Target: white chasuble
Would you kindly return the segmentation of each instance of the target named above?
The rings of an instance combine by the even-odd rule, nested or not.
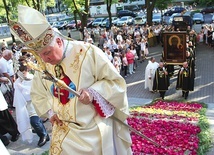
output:
[[[130,134],[127,128],[118,123],[114,122],[111,118],[105,118],[100,116],[96,111],[93,104],[86,105],[79,102],[77,97],[62,90],[57,89],[53,83],[45,80],[41,80],[41,75],[37,74],[34,78],[31,95],[36,108],[40,115],[45,115],[50,108],[54,111],[63,122],[63,126],[54,125],[53,128],[50,152],[51,155],[116,155],[131,155],[131,141]],[[114,116],[125,122],[128,115],[128,106],[126,92],[126,84],[123,78],[119,74],[115,68],[99,48],[87,43],[81,42],[73,41],[69,42],[68,49],[65,54],[65,57],[61,63],[55,66],[47,64],[47,69],[54,75],[66,82],[69,87],[78,91],[83,88],[89,88],[94,90],[102,96],[107,101],[115,107],[115,111]]]

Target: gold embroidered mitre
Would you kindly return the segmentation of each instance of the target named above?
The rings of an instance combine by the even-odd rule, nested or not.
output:
[[[36,50],[34,51],[39,51],[43,48],[50,44],[52,40],[54,37],[54,31],[48,22],[46,18],[43,14],[36,10],[27,6],[19,5],[18,8],[18,20],[17,22],[13,21],[9,21],[9,23],[10,29],[12,34],[17,38],[26,46],[30,48]]]

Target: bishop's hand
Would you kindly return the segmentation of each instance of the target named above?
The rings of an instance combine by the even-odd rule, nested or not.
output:
[[[85,104],[89,104],[92,103],[93,99],[93,96],[90,92],[85,89],[82,89],[79,91],[80,95],[78,99],[81,103]]]

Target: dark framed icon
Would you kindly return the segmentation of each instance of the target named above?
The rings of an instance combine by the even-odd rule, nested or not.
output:
[[[182,31],[180,32],[164,32],[163,35],[163,59],[166,64],[170,64],[181,65],[186,61],[186,32]]]

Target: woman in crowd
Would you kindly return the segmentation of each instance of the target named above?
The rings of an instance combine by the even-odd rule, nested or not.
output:
[[[128,67],[129,73],[130,75],[136,72],[133,71],[134,60],[135,56],[134,55],[128,47],[127,50],[126,56],[128,63]]]

